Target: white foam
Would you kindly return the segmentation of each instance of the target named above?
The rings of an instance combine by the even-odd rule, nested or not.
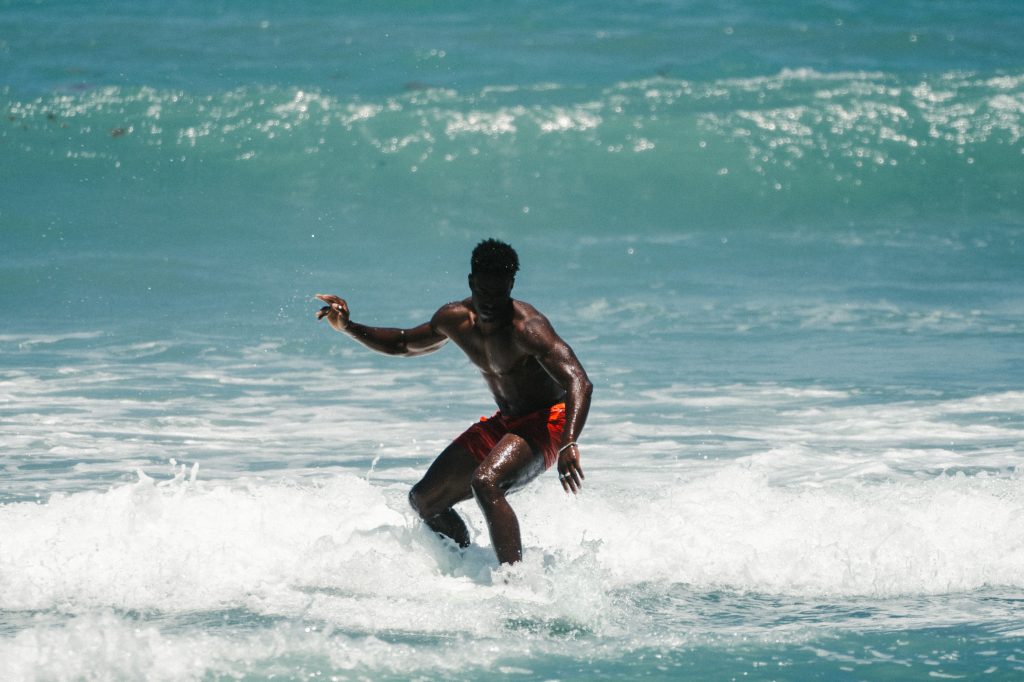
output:
[[[474,609],[496,566],[479,513],[471,503],[462,506],[479,545],[457,560],[420,525],[405,503],[407,484],[373,484],[353,475],[333,476],[314,485],[251,480],[228,486],[189,482],[184,466],[174,480],[158,483],[148,477],[106,491],[56,495],[43,503],[0,506],[0,608],[18,610],[109,608],[172,611],[248,608],[258,613],[293,615],[303,611],[357,628],[400,627],[408,620],[417,631],[488,631],[496,625]],[[549,616],[551,610],[596,623],[611,591],[647,582],[786,594],[879,596],[969,591],[988,586],[1024,588],[1024,480],[1016,476],[940,476],[925,480],[875,484],[833,482],[817,486],[779,487],[751,462],[720,465],[711,474],[623,485],[608,477],[588,479],[587,494],[578,500],[566,497],[551,478],[516,496],[529,561],[525,565]],[[560,588],[571,578],[588,585],[591,601],[559,601]],[[405,601],[402,613],[382,607],[393,600]]]
[[[600,561],[618,580],[686,583],[702,590],[725,589],[809,596],[857,595],[875,597],[963,592],[988,587],[1024,588],[1024,480],[1017,476],[942,476],[910,482],[868,484],[851,481],[816,486],[780,487],[771,484],[767,475],[742,462],[722,467],[710,475],[649,486],[643,491],[595,499],[588,497],[567,530],[563,524],[556,539],[567,543],[571,534],[601,541]]]
[[[960,475],[867,482],[856,477],[794,483],[773,482],[774,458],[766,455],[635,476],[609,467],[591,467],[583,496],[566,496],[551,474],[512,498],[524,531],[525,561],[511,568],[498,568],[479,512],[472,502],[460,505],[476,544],[461,553],[423,528],[405,502],[410,483],[422,470],[403,467],[378,480],[338,471],[313,480],[288,477],[207,482],[189,462],[140,474],[137,482],[99,491],[54,495],[45,502],[0,505],[0,610],[9,625],[21,617],[11,636],[0,638],[0,677],[17,680],[30,675],[63,679],[97,677],[181,679],[213,674],[274,674],[299,665],[360,676],[446,674],[562,653],[566,634],[578,631],[610,644],[604,653],[616,659],[632,649],[687,646],[706,637],[744,636],[798,639],[822,623],[799,612],[801,603],[852,604],[849,617],[830,611],[829,627],[866,627],[864,600],[908,599],[881,610],[880,628],[897,615],[903,625],[969,622],[980,617],[976,590],[1024,590],[1024,482],[1019,475]],[[744,622],[708,614],[701,595],[729,594]],[[791,596],[786,614],[759,605],[757,594]],[[983,618],[998,623],[1013,616],[994,599]],[[241,621],[242,627],[220,626],[218,614]]]
[[[63,680],[92,679],[102,680],[121,679],[172,680],[205,679],[212,674],[235,678],[253,675],[267,678],[348,679],[353,673],[363,678],[389,674],[403,676],[411,673],[450,676],[475,665],[487,670],[499,656],[529,651],[526,644],[482,649],[450,645],[432,646],[386,642],[374,636],[349,636],[323,628],[291,624],[233,632],[187,629],[175,632],[106,611],[55,622],[38,621],[9,638],[0,638],[0,677],[6,680],[58,679]]]
[[[66,341],[92,340],[104,336],[104,332],[92,331],[75,332],[60,334],[0,334],[0,344],[15,344],[22,349],[26,349],[41,346],[57,344]]]

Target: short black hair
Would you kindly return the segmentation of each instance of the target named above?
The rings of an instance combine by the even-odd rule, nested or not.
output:
[[[472,252],[471,265],[471,273],[479,274],[505,275],[514,277],[519,268],[519,260],[516,252],[509,244],[493,239],[487,239],[479,243]]]

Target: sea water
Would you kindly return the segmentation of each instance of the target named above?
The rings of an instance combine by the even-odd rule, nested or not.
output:
[[[1015,0],[968,2],[730,2],[274,3],[6,1],[0,4],[0,670],[2,679],[678,679],[765,680],[1020,679],[1024,674],[1024,122],[1024,8]],[[428,533],[407,505],[407,492],[441,448],[494,405],[477,373],[454,346],[412,361],[378,356],[314,320],[316,292],[343,294],[360,323],[400,326],[422,323],[443,303],[465,297],[469,250],[492,235],[513,243],[523,263],[514,294],[540,308],[576,351],[596,386],[581,444],[584,492],[567,497],[551,472],[511,499],[523,526],[524,562],[499,568],[475,504],[460,504],[475,544],[462,552]]]

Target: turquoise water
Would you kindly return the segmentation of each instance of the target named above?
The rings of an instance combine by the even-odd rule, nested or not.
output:
[[[1018,679],[1024,672],[1024,389],[1024,120],[1023,10],[1014,2],[606,3],[258,3],[0,2],[0,642],[3,679],[486,679]],[[480,378],[454,347],[409,362],[372,354],[315,322],[315,292],[344,294],[359,322],[412,325],[464,293],[469,250],[490,235],[511,241],[524,262],[515,293],[544,311],[582,359],[597,387],[583,443],[586,494],[568,500],[552,476],[517,495],[526,559],[513,570],[497,568],[479,511],[462,504],[475,544],[460,555],[425,532],[404,501],[410,486],[451,438],[493,406]]]

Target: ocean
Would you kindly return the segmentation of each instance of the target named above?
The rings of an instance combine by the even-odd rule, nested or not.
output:
[[[872,0],[427,3],[0,0],[0,678],[7,680],[366,680],[489,679],[900,680],[1024,678],[1024,45],[1024,5],[1014,0]],[[579,497],[564,494],[552,470],[510,499],[523,527],[524,561],[499,568],[477,505],[461,504],[474,544],[462,552],[432,536],[407,505],[407,493],[447,442],[495,406],[479,375],[453,344],[414,360],[375,355],[316,320],[316,292],[344,295],[357,322],[410,327],[466,294],[470,249],[488,236],[511,242],[523,262],[513,294],[542,310],[585,365],[596,389],[580,452],[587,479]]]

